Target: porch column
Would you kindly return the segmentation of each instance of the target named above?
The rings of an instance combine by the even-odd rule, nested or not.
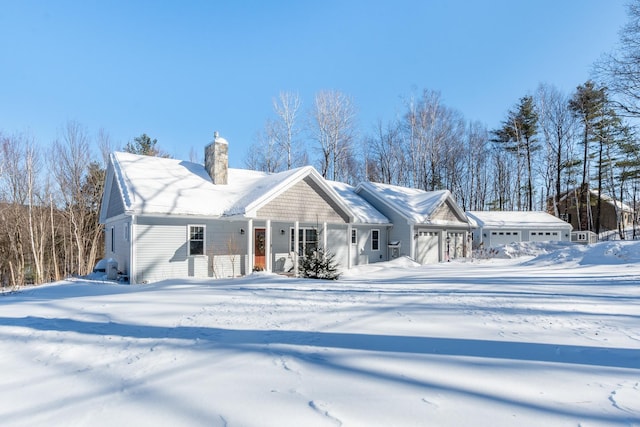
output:
[[[133,285],[133,284],[137,284],[137,260],[136,262],[137,252],[136,246],[137,238],[137,232],[136,221],[137,217],[135,215],[131,215],[131,222],[129,232],[129,242],[130,246],[129,259],[129,283]]]
[[[411,224],[409,228],[410,232],[410,249],[409,247],[410,254],[410,258],[415,261],[416,255],[415,250],[417,242],[417,240],[415,236],[415,227]]]
[[[352,226],[350,222],[347,227],[347,259],[348,257],[347,264],[347,269],[351,269],[352,267]]]
[[[253,220],[249,219],[247,223],[247,229],[246,233],[247,239],[246,244],[247,242],[247,270],[246,275],[253,273],[254,263],[254,258],[253,237],[254,233],[253,226]]]
[[[271,220],[266,220],[265,231],[265,271],[270,272],[272,271],[271,262],[272,257],[271,254],[271,239],[272,241],[271,234],[272,233],[271,226]]]
[[[298,258],[299,236],[299,221],[295,221],[294,226],[294,246],[293,250],[294,262],[294,276],[298,278],[298,274],[299,262]]]
[[[323,250],[325,254],[328,250],[327,245],[327,222],[324,222],[323,224],[323,228],[322,232],[323,236]]]

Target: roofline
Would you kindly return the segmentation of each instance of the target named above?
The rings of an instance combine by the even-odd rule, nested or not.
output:
[[[387,207],[395,212],[400,216],[406,220],[409,225],[413,224],[413,221],[411,221],[411,217],[407,215],[396,207],[395,205],[389,203],[386,199],[381,197],[374,191],[372,191],[373,187],[372,183],[368,181],[365,181],[358,184],[354,190],[355,193],[359,195],[361,190],[365,191],[372,196],[378,201]]]
[[[368,182],[361,182],[354,191],[359,194],[359,190],[364,189],[362,190],[366,191],[379,201],[405,219],[409,225],[430,225],[425,222],[414,222],[412,217],[404,213],[393,204],[389,203],[387,199],[378,195],[376,191],[370,191],[375,188],[371,182],[367,181]],[[447,189],[443,190],[436,190],[443,192],[443,197],[441,197],[438,206],[440,206],[448,200],[450,200],[453,208],[460,217],[466,219],[467,226],[473,226],[469,221],[464,211],[459,207],[457,203],[453,198],[452,193]],[[429,217],[430,215],[425,219],[423,214],[425,220],[432,221]],[[405,189],[409,187],[401,187]]]
[[[548,223],[539,225],[535,225],[535,223],[530,223],[526,226],[523,226],[517,223],[512,223],[510,222],[502,224],[491,224],[487,225],[486,223],[471,212],[479,212],[477,211],[468,211],[464,214],[473,220],[477,224],[477,228],[528,228],[547,229],[563,227],[569,227],[573,231],[573,226],[569,223],[558,218],[544,211],[533,211],[546,214],[556,219],[555,223]],[[532,211],[478,211],[481,212],[520,212],[524,213]]]
[[[293,185],[307,177],[311,177],[325,192],[344,212],[349,218],[349,223],[354,223],[355,217],[354,213],[338,194],[312,166],[304,166],[273,189],[261,197],[246,206],[244,210],[247,217],[255,217],[255,212],[291,188]]]

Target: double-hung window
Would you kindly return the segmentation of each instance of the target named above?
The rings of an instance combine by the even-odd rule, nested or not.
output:
[[[380,242],[379,235],[380,231],[376,229],[375,229],[371,231],[371,250],[376,251],[380,250]]]
[[[205,241],[205,227],[202,225],[188,225],[188,256],[204,255]]]

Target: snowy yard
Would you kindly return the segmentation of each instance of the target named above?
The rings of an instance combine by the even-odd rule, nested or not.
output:
[[[76,280],[30,289],[0,297],[0,424],[7,426],[109,426],[120,425],[145,426],[585,426],[640,425],[640,242],[606,242],[595,246],[519,247],[527,255],[512,259],[497,259],[416,266],[406,259],[355,269],[336,282],[312,281],[262,274],[231,280],[203,281],[171,281],[135,286]]]

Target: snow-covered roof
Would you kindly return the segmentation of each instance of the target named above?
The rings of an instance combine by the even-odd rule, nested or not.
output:
[[[530,229],[551,228],[573,228],[570,224],[552,215],[542,211],[470,211],[465,213],[469,219],[480,227],[487,228],[526,228]]]
[[[112,156],[112,162],[126,210],[142,214],[165,214],[222,216],[232,209],[243,198],[247,197],[248,189],[257,186],[260,181],[264,179],[266,174],[257,172],[229,169],[229,186],[214,185],[204,167],[200,164],[178,160],[116,152]]]
[[[354,218],[355,223],[388,224],[389,220],[354,192],[352,187],[344,184],[325,181],[312,166],[308,166],[273,174],[262,172],[230,168],[228,172],[228,183],[224,185],[215,185],[202,164],[172,159],[138,155],[122,152],[117,152],[112,155],[113,170],[127,211],[144,214],[200,215],[217,217],[224,216],[245,215],[252,216],[261,206],[286,189],[288,185],[309,176],[323,185],[328,194]]]
[[[344,183],[333,181],[326,181],[333,188],[349,207],[354,216],[354,222],[357,223],[380,224],[388,224],[390,223],[389,219],[372,206],[372,205],[356,193],[354,187]]]
[[[447,199],[451,199],[453,208],[459,211],[459,209],[451,197],[451,193],[447,190],[430,191],[426,191],[418,189],[370,182],[365,182],[358,185],[356,191],[365,191],[371,194],[411,222],[418,224],[422,224],[437,223],[442,222],[432,218],[433,214]],[[461,218],[465,218],[464,214],[461,210],[458,214]]]

